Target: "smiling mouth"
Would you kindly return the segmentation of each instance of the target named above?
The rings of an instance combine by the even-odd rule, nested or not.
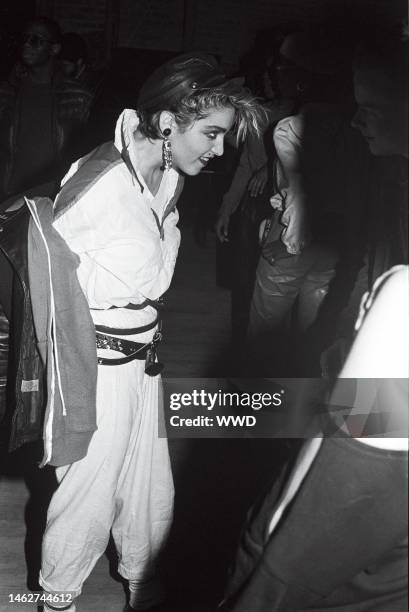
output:
[[[207,165],[212,158],[210,157],[208,158],[204,157],[200,157],[199,160],[201,164],[205,166],[206,165]]]

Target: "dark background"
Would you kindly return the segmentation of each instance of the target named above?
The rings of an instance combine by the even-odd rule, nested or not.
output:
[[[132,82],[143,80],[149,71],[166,57],[182,51],[199,49],[217,55],[228,73],[235,73],[239,67],[239,60],[252,46],[261,30],[291,26],[298,23],[313,24],[330,19],[341,24],[348,22],[368,25],[368,20],[386,16],[403,16],[407,14],[407,0],[57,0],[2,0],[0,8],[0,39],[2,55],[2,72],[7,69],[12,55],[14,34],[21,29],[22,22],[36,14],[46,15],[57,20],[64,31],[74,31],[80,33],[87,41],[92,65],[96,68],[114,66],[118,81],[128,82],[131,70]]]

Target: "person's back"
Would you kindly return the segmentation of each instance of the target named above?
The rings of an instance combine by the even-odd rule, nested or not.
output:
[[[363,141],[349,125],[351,110],[344,72],[328,63],[328,56],[336,57],[337,50],[329,45],[327,56],[314,38],[303,34],[295,34],[286,38],[281,48],[282,62],[278,67],[279,82],[284,96],[298,96],[298,111],[279,122],[274,132],[274,142],[276,153],[276,184],[271,203],[275,210],[263,233],[261,253],[250,313],[249,340],[249,363],[268,374],[294,375],[302,370],[300,375],[315,374],[319,371],[318,350],[311,354],[309,343],[305,342],[303,336],[316,321],[321,306],[336,271],[336,263],[349,224],[348,213],[353,208],[356,215],[362,204],[360,185],[368,179],[361,165],[360,173],[352,177],[357,157],[368,156],[362,149]],[[355,179],[355,190],[349,189]],[[297,302],[297,312],[291,312]],[[291,346],[293,339],[299,347]]]

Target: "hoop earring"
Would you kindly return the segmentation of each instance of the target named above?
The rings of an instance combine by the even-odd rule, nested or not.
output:
[[[172,152],[171,143],[168,138],[171,133],[171,128],[166,128],[163,132],[163,137],[164,135],[162,146],[162,153],[163,161],[162,170],[168,170],[172,168]]]

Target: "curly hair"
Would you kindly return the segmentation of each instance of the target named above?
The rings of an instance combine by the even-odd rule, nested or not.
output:
[[[160,116],[163,111],[170,111],[174,116],[176,122],[181,129],[187,129],[194,121],[204,118],[214,110],[227,107],[235,109],[234,129],[240,142],[249,133],[260,134],[268,121],[268,112],[262,105],[261,101],[234,79],[230,80],[221,72],[213,58],[200,54],[185,54],[170,61],[158,68],[147,80],[140,91],[137,104],[137,110],[140,121],[139,128],[143,135],[151,139],[158,139],[163,137],[159,126]]]

